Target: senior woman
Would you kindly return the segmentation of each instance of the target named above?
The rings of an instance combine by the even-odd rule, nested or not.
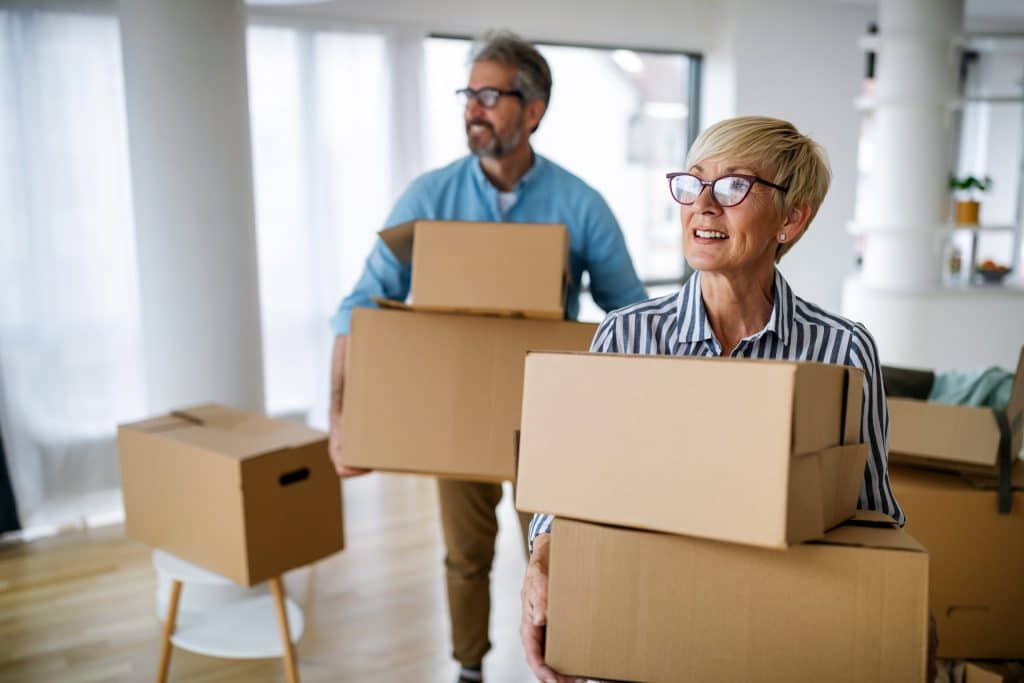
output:
[[[862,325],[844,319],[796,296],[775,265],[804,234],[827,193],[830,171],[819,146],[786,121],[762,117],[740,117],[714,124],[698,137],[688,155],[686,172],[667,174],[672,197],[680,204],[685,258],[696,271],[678,292],[622,308],[609,314],[597,331],[591,348],[592,352],[786,359],[851,365],[865,371],[861,435],[870,448],[858,507],[883,512],[904,524],[904,515],[892,494],[887,469],[887,439],[888,419],[877,352],[872,337]],[[532,551],[522,590],[523,614],[521,634],[530,668],[543,681],[569,681],[543,664],[542,642],[547,606],[547,567],[552,516],[538,513],[529,527]]]

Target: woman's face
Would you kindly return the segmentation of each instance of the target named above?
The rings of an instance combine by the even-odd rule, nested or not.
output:
[[[715,199],[710,187],[705,187],[692,205],[681,205],[684,255],[694,269],[706,272],[732,273],[749,271],[753,273],[772,268],[784,222],[775,205],[774,194],[779,191],[761,183],[755,183],[744,200],[737,205],[723,208]],[[774,182],[774,178],[761,169],[727,158],[704,159],[688,169],[689,173],[710,181],[733,173],[757,176]],[[787,239],[793,239],[795,235],[787,235]]]

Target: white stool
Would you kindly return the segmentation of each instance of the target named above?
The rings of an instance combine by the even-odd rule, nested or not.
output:
[[[231,587],[242,589],[226,578],[185,561],[164,551],[156,550],[152,558],[159,574],[171,578],[163,640],[157,679],[160,683],[166,683],[172,646],[210,656],[229,658],[258,658],[283,657],[288,683],[299,683],[299,676],[295,660],[294,645],[301,638],[304,628],[304,619],[301,609],[291,600],[286,598],[280,576],[269,580],[271,595],[247,595],[247,589],[237,594]],[[214,597],[215,604],[201,611],[197,609],[181,615],[180,620],[178,613],[183,584]],[[163,603],[158,587],[157,604]]]

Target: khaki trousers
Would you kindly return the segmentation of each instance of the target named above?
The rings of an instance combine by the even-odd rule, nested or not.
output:
[[[453,646],[453,656],[462,666],[478,667],[491,646],[489,639],[490,591],[490,576],[498,528],[496,508],[502,497],[502,486],[498,484],[438,479],[438,485],[441,519],[446,549],[445,561],[447,590]],[[520,523],[525,549],[531,515],[519,513]]]

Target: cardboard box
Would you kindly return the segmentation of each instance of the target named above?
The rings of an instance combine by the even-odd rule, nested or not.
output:
[[[928,556],[918,544],[884,516],[875,514],[834,529],[820,542],[795,546],[782,551],[556,519],[551,542],[546,662],[559,673],[605,680],[638,681],[828,681],[833,683],[871,681],[924,681],[926,669]]]
[[[997,472],[1001,456],[1011,461],[1020,453],[1024,431],[1024,348],[1022,350],[1009,403],[1005,411],[997,411],[989,408],[949,405],[904,398],[888,398],[890,421],[890,461],[926,465],[958,471],[985,472]],[[999,422],[1004,417],[1008,437],[1002,434]]]
[[[1024,664],[1017,662],[965,662],[963,672],[963,683],[1024,683]]]
[[[837,365],[777,361],[599,354],[532,353],[527,357],[516,507],[524,511],[541,511],[582,520],[779,548],[816,537],[853,515],[862,485],[867,447],[859,442],[863,376],[859,370]]]
[[[342,414],[343,460],[350,466],[486,481],[513,480],[515,475],[514,432],[519,428],[522,403],[523,365],[528,349],[588,349],[597,325],[559,321],[544,321],[368,309],[355,309],[349,341]]]
[[[191,407],[140,422],[118,426],[118,440],[127,536],[164,550],[243,585],[253,585],[343,549],[341,485],[328,456],[326,435],[294,423],[212,404]]]
[[[410,305],[414,310],[507,315],[546,319],[564,319],[569,247],[568,233],[564,225],[546,224],[418,220],[380,231],[380,236],[402,264],[412,264]],[[381,305],[395,307],[403,305],[381,299]]]
[[[999,514],[994,479],[970,478],[946,472],[929,471],[894,465],[889,470],[895,496],[907,515],[907,528],[929,551],[932,561],[930,596],[939,638],[938,656],[943,658],[1024,659],[1024,490],[1024,462],[1015,466],[1015,488],[1010,514]]]

